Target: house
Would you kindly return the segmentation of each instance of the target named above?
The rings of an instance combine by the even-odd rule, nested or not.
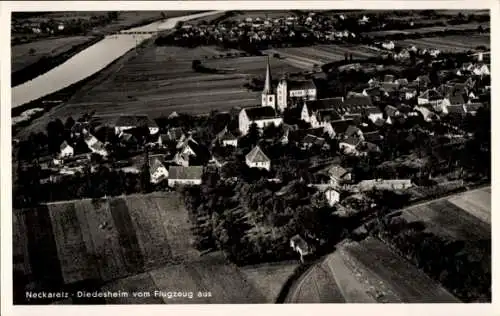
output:
[[[283,135],[280,140],[282,144],[286,144],[289,142],[289,138],[290,132],[299,130],[297,125],[293,125],[285,124],[283,126]]]
[[[329,183],[334,187],[339,187],[344,184],[349,182],[352,181],[352,173],[347,170],[339,165],[335,165],[327,169],[327,174],[330,178],[330,179]]]
[[[276,90],[277,94],[277,99],[278,109],[281,111],[288,107],[290,103],[296,103],[301,100],[317,100],[317,87],[312,79],[306,80],[294,81],[287,78],[282,78],[279,82]]]
[[[414,110],[418,113],[423,117],[424,121],[429,122],[438,117],[435,113],[424,107],[420,106],[415,106]]]
[[[393,82],[398,85],[404,87],[409,85],[409,83],[407,79],[405,78],[399,78],[401,79],[397,79]]]
[[[158,137],[157,144],[161,147],[166,147],[169,143],[171,140],[168,134],[164,133],[165,134],[159,134]]]
[[[434,106],[439,106],[443,100],[444,99],[442,95],[437,91],[434,89],[429,89],[419,95],[417,99],[418,104],[421,105],[426,104],[430,104]]]
[[[367,132],[363,133],[363,137],[364,141],[376,144],[378,144],[385,138],[377,131],[370,131],[372,132]]]
[[[377,86],[375,87],[367,88],[363,90],[362,94],[365,96],[367,96],[374,100],[379,101],[383,98],[388,96],[388,94],[386,90],[379,86]]]
[[[473,67],[472,71],[474,75],[481,76],[490,75],[490,71],[489,67],[486,64],[480,63]]]
[[[316,136],[311,134],[307,134],[302,140],[302,145],[304,149],[305,149],[309,148],[313,146],[317,146],[322,147],[326,145],[326,141],[324,138]]]
[[[237,147],[238,139],[228,130],[227,125],[223,130],[216,135],[215,142],[219,144],[224,147],[226,146],[230,146]]]
[[[244,108],[240,111],[239,116],[239,129],[242,134],[246,135],[251,125],[254,123],[256,124],[258,128],[262,129],[267,126],[272,124],[278,126],[283,123],[283,119],[278,115],[273,107],[267,106],[264,107],[258,106],[256,107]]]
[[[364,110],[373,106],[371,98],[368,96],[361,95],[357,96],[352,96],[345,99],[344,103],[341,108],[337,109],[341,115],[348,114],[359,113],[363,113]]]
[[[158,158],[153,156],[154,157],[149,157],[149,161],[150,179],[151,183],[155,184],[167,179],[169,174],[167,169],[163,164]]]
[[[338,203],[340,200],[340,193],[328,184],[313,184],[309,186],[316,188],[320,193],[324,194],[326,200],[329,206],[331,207]]]
[[[343,105],[344,99],[343,97],[333,97],[335,98],[330,98],[315,100],[305,101],[302,107],[301,114],[301,119],[307,123],[311,123],[311,117],[316,113],[321,110],[334,110]]]
[[[401,114],[399,110],[395,107],[391,105],[387,105],[384,110],[388,118],[393,117],[400,116]]]
[[[395,43],[393,41],[389,41],[387,42],[383,42],[382,45],[383,48],[389,50],[393,50],[395,47]]]
[[[352,119],[341,119],[343,120],[338,120],[329,122],[325,127],[324,129],[330,136],[331,137],[336,137],[340,138],[344,137],[346,132],[349,127],[350,126],[354,124],[354,120]]]
[[[469,104],[465,104],[465,108],[467,113],[472,115],[476,115],[476,114],[479,109],[483,107],[483,104],[481,103],[467,103]]]
[[[423,88],[427,88],[427,86],[431,83],[430,79],[428,75],[420,75],[413,81],[416,83],[418,87]]]
[[[396,92],[399,90],[400,86],[398,83],[392,82],[382,82],[380,86],[386,93],[387,94],[391,94]]]
[[[456,104],[454,105],[450,105],[446,107],[444,113],[460,119],[466,116],[467,112],[465,105],[466,104]]]
[[[312,114],[310,121],[311,126],[314,128],[325,127],[329,122],[342,119],[341,118],[341,117],[336,110],[332,109],[328,109],[324,110],[319,110],[316,112]]]
[[[399,90],[399,92],[400,98],[404,98],[405,100],[409,100],[417,96],[417,90],[416,88],[404,87],[403,88]]]
[[[348,137],[357,137],[362,138],[363,136],[363,132],[359,128],[354,125],[349,125],[346,131],[345,132],[345,136]]]
[[[168,184],[171,188],[177,185],[200,185],[202,182],[203,170],[203,166],[191,166],[187,167],[179,166],[170,166],[168,170]]]
[[[268,170],[269,171],[271,167],[271,161],[265,154],[260,147],[261,146],[256,146],[245,156],[245,160],[248,167],[252,168],[256,168]]]
[[[299,235],[294,235],[290,240],[290,247],[295,251],[299,253],[301,262],[303,263],[304,261],[304,256],[310,254],[311,250],[309,246],[305,240]]]
[[[123,131],[139,127],[148,127],[150,134],[156,134],[159,130],[158,125],[146,115],[120,115],[114,120],[113,124],[115,132],[118,136]]]
[[[71,157],[74,155],[74,151],[73,147],[69,145],[66,141],[62,141],[64,142],[60,145],[60,150],[59,157],[62,158],[66,158]]]
[[[210,159],[209,155],[208,150],[201,145],[190,136],[189,136],[181,142],[178,143],[177,148],[177,152],[173,160],[178,164],[184,166],[188,166],[192,159],[196,159],[198,164],[202,165],[206,163]]]
[[[401,179],[389,180],[374,179],[370,180],[363,180],[356,185],[357,189],[362,192],[370,191],[375,189],[380,190],[404,190],[413,187],[413,182],[409,179]]]
[[[129,133],[123,132],[120,136],[119,138],[121,143],[125,145],[137,145],[138,143],[136,137]]]
[[[451,95],[444,98],[442,103],[439,106],[435,107],[436,110],[444,113],[448,113],[448,112],[447,108],[451,106],[462,106],[465,104],[465,100],[461,94],[457,94],[455,95]]]
[[[176,127],[168,129],[167,134],[168,140],[170,141],[174,141],[176,142],[180,140],[184,134],[184,132],[182,128],[178,127]]]
[[[388,83],[393,83],[395,79],[394,75],[388,74],[387,73],[384,77],[383,82]]]
[[[368,108],[367,108],[363,111],[365,116],[370,120],[370,121],[375,122],[380,119],[383,119],[383,114],[378,107],[370,107]]]
[[[356,154],[357,152],[356,148],[362,141],[360,138],[356,137],[349,137],[340,141],[339,142],[339,147],[340,151],[346,154]]]
[[[107,150],[104,148],[104,144],[96,138],[96,137],[89,133],[88,133],[84,136],[84,140],[90,150],[94,153],[98,154],[102,156],[107,156],[108,154]]]

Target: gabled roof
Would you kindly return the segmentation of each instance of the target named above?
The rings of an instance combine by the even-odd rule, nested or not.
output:
[[[170,166],[168,171],[169,173],[169,179],[188,180],[197,180],[202,178],[203,172],[203,166],[191,166],[187,167],[177,166]]]
[[[465,116],[466,114],[466,112],[463,104],[458,104],[460,105],[451,105],[447,107],[447,110],[449,114],[459,114]]]
[[[263,106],[258,106],[254,107],[251,107],[242,109],[246,112],[246,113],[250,121],[253,121],[265,119],[277,118],[278,116],[274,108],[269,106],[261,107]]]
[[[60,150],[62,150],[66,148],[66,147],[73,148],[66,142],[68,141],[63,141],[60,146]]]
[[[260,147],[261,146],[256,146],[246,155],[246,159],[250,162],[252,163],[263,162],[270,162],[270,160],[264,153]]]
[[[408,80],[405,78],[401,78],[396,80],[395,79],[395,83],[401,85],[401,86],[405,86],[409,84]]]
[[[353,96],[344,100],[344,105],[349,106],[363,106],[367,107],[372,105],[372,102],[370,97],[366,96]]]
[[[348,173],[349,175],[349,171],[345,169],[339,165],[335,165],[328,169],[328,175],[333,178],[340,179],[344,178]]]
[[[483,107],[483,104],[481,103],[471,103],[469,104],[465,104],[466,111],[469,112],[476,112],[478,109]]]
[[[389,92],[387,93],[393,92],[398,90],[400,86],[398,83],[387,82],[383,82],[382,84],[381,82],[381,86],[385,91]]]
[[[311,100],[305,101],[305,105],[306,105],[310,115],[314,112],[321,110],[331,109],[335,109],[343,105],[343,97],[333,97],[335,98],[330,98],[315,100]]]
[[[388,74],[384,76],[384,80],[382,81],[387,82],[393,82],[395,78],[394,75],[392,75]]]
[[[384,110],[387,115],[387,116],[391,117],[396,115],[397,112],[399,112],[397,108],[391,105],[387,105]]]
[[[364,115],[374,114],[378,114],[382,113],[378,107],[373,106],[371,107],[365,108],[363,112],[366,114]]]
[[[364,139],[368,142],[374,143],[381,142],[379,141],[383,140],[383,136],[377,131],[374,131],[372,132],[368,132],[363,134]]]
[[[149,157],[149,167],[150,173],[153,173],[160,168],[165,167],[158,158],[159,157]]]
[[[316,85],[315,85],[313,80],[311,78],[310,80],[292,81],[287,81],[287,89],[288,91],[297,90],[301,90],[316,89]]]
[[[319,110],[317,113],[317,120],[320,122],[328,122],[337,120],[341,119],[341,117],[336,110],[332,109],[327,109],[325,110]]]
[[[345,130],[345,135],[349,136],[353,136],[360,132],[360,129],[357,127],[353,125],[349,125],[346,131]]]
[[[465,102],[463,96],[461,94],[458,94],[454,95],[448,96],[448,99],[451,105],[463,105]]]
[[[303,139],[302,142],[306,144],[309,144],[321,146],[325,144],[325,139],[321,137],[317,137],[317,136],[311,134],[307,134]]]
[[[223,130],[216,135],[216,139],[219,141],[230,140],[235,140],[236,138],[227,128],[226,126]]]
[[[385,90],[378,86],[375,87],[371,88],[369,88],[365,89],[365,93],[369,96],[373,98],[377,97],[381,97],[385,94]]]
[[[335,133],[340,134],[344,134],[347,130],[349,126],[353,124],[353,120],[351,119],[347,119],[349,120],[339,120],[330,122]]]
[[[443,97],[440,93],[433,89],[429,89],[425,91],[418,97],[430,100],[438,100],[443,98]]]
[[[348,137],[348,138],[341,141],[339,142],[344,143],[354,146],[357,146],[361,141],[361,139],[360,138],[351,136],[352,137]]]
[[[431,82],[429,76],[427,75],[422,75],[418,76],[415,80],[415,81],[423,83],[427,83],[427,84]]]

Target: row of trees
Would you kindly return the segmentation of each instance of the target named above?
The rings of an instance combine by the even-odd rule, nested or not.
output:
[[[467,241],[457,241],[444,238],[425,231],[425,224],[418,222],[408,222],[401,217],[380,219],[370,232],[374,236],[378,237],[389,245],[435,280],[442,284],[455,295],[464,302],[491,302],[491,240]]]

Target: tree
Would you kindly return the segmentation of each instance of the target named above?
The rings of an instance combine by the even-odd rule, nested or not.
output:
[[[141,191],[144,193],[150,193],[152,188],[151,183],[150,167],[149,162],[149,153],[146,149],[145,156],[145,160],[140,173],[140,181]]]

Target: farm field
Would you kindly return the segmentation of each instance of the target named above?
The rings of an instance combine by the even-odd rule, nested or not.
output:
[[[361,34],[368,36],[381,36],[395,34],[403,34],[424,33],[437,32],[447,30],[464,30],[477,29],[480,25],[483,29],[490,28],[489,23],[471,23],[467,24],[452,25],[442,26],[435,26],[419,28],[415,29],[399,30],[389,30],[381,31],[365,32]]]
[[[46,39],[29,43],[12,46],[11,51],[11,72],[16,72],[35,63],[44,57],[50,57],[59,55],[69,50],[73,47],[92,40],[94,38],[90,36],[74,36],[70,37],[65,37],[49,39]]]
[[[396,302],[429,303],[454,303],[461,302],[441,286],[411,264],[394,253],[384,244],[378,240],[370,237],[360,242],[347,243],[343,248],[354,263],[362,272],[361,272],[367,279],[369,284],[381,290],[378,294],[382,299],[386,292],[389,297],[393,295]]]
[[[321,66],[323,64],[345,59],[345,53],[352,54],[354,58],[367,58],[376,56],[377,52],[363,45],[354,46],[340,45],[314,45],[316,46],[304,47],[276,48],[265,51],[265,52],[271,55],[277,53],[283,58],[283,60],[293,66],[307,70],[312,70],[315,65]]]
[[[83,93],[78,93],[65,104],[54,108],[41,118],[35,121],[25,131],[40,130],[46,127],[48,117],[65,119],[69,116],[77,116],[86,112],[95,110],[97,115],[109,115],[125,113],[132,114],[138,113],[147,114],[152,118],[167,115],[174,111],[189,113],[207,113],[213,110],[228,110],[234,107],[260,105],[260,92],[249,91],[243,85],[249,81],[249,76],[265,76],[266,56],[242,57],[233,57],[220,59],[211,58],[227,52],[220,52],[214,47],[200,47],[192,49],[177,47],[158,47],[152,44],[135,56],[131,53],[132,57],[114,72],[109,74],[98,84],[90,84],[82,88]],[[200,59],[206,67],[219,67],[232,70],[224,74],[196,73],[192,68],[193,59]],[[291,66],[281,59],[271,58],[270,62],[274,77],[285,72],[297,72],[301,70]]]
[[[402,217],[411,222],[416,221],[422,221],[428,230],[435,234],[457,240],[478,240],[491,239],[491,192],[487,192],[489,188],[482,188],[455,195],[427,203],[420,204],[403,210]]]
[[[242,21],[246,19],[247,18],[251,18],[253,19],[257,18],[264,19],[269,18],[273,19],[280,18],[285,18],[290,16],[294,16],[297,15],[290,11],[286,10],[276,10],[268,11],[250,10],[248,11],[243,11],[242,13],[226,19],[223,21]]]
[[[52,278],[65,284],[70,284],[91,279],[105,281],[125,277],[167,264],[194,260],[199,257],[198,252],[190,247],[190,227],[185,209],[176,194],[152,194],[144,196],[133,196],[110,199],[97,204],[87,200],[72,202],[55,203],[35,209],[14,212],[14,235],[18,237],[14,245],[14,266],[25,273],[32,272],[36,278]],[[40,270],[51,270],[42,275]]]
[[[490,47],[490,35],[476,35],[464,36],[454,35],[452,36],[438,37],[434,37],[415,39],[409,39],[397,42],[397,44],[405,46],[406,45],[414,45],[418,48],[427,49],[431,48],[435,48],[447,52],[454,52],[465,51],[474,49],[479,46],[484,46],[489,49]]]
[[[360,242],[347,241],[340,244],[335,252],[330,254],[310,268],[292,289],[287,298],[287,302],[300,303],[339,303],[343,302],[352,303],[400,303],[459,302],[459,300],[449,293],[441,286],[408,262],[394,253],[384,244],[378,240],[370,237]]]

